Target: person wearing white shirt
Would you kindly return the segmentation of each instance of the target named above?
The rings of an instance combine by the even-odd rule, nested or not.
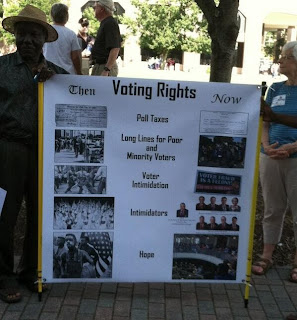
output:
[[[58,40],[54,42],[49,43],[45,43],[43,49],[43,53],[46,59],[50,61],[63,68],[71,74],[75,74],[82,75],[81,66],[81,48],[78,41],[76,34],[65,26],[68,20],[69,16],[68,11],[68,7],[61,3],[57,3],[52,6],[51,11],[51,15],[54,22],[52,26],[57,31],[58,35]]]

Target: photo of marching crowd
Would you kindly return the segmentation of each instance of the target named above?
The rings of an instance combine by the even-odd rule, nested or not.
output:
[[[199,147],[198,166],[216,167],[225,168],[244,168],[244,164],[246,145],[246,138],[238,137],[214,136],[206,136],[200,135]]]
[[[215,280],[236,280],[237,261],[238,241],[238,236],[215,235],[199,234],[175,234],[174,237],[173,258],[172,279],[197,280],[202,280],[206,279]]]
[[[56,165],[54,172],[55,176],[54,181],[54,190],[55,194],[106,194],[106,188],[107,166],[78,166],[60,165]]]
[[[80,230],[97,230],[114,229],[114,198],[108,197],[100,198],[96,197],[55,197],[54,202],[54,229],[67,230],[65,229]]]
[[[113,240],[113,233],[107,232],[82,232],[68,233],[54,233],[53,240],[53,278],[81,278],[85,279],[90,278],[112,278],[112,272]]]
[[[74,130],[55,130],[55,162],[60,163],[64,162],[69,163],[104,163],[104,131],[98,130],[90,130],[86,131]]]

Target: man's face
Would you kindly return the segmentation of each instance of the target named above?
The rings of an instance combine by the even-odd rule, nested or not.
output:
[[[221,223],[224,224],[226,223],[226,219],[223,215],[223,217],[221,217]]]
[[[184,204],[180,204],[180,208],[183,212],[185,209],[185,205]]]
[[[224,206],[225,203],[226,205],[227,199],[223,197],[221,200],[221,202]]]
[[[104,11],[104,7],[97,2],[94,7],[95,15],[96,19],[100,21],[100,20],[103,15]]]
[[[63,247],[65,242],[66,241],[62,238],[58,238],[57,240],[57,244],[59,247]]]
[[[81,238],[81,240],[80,241],[82,246],[84,246],[88,243],[87,242],[85,238]]]
[[[211,200],[211,204],[215,204],[216,202],[216,198],[215,197],[211,197],[210,202]]]
[[[17,49],[21,56],[25,61],[38,61],[39,58],[42,51],[42,48],[45,42],[46,36],[46,32],[44,28],[38,24],[29,22],[20,22],[16,24],[15,32],[16,42]]]
[[[204,203],[205,200],[204,197],[199,197],[199,201],[200,203]]]
[[[68,248],[69,249],[70,249],[74,248],[75,244],[75,241],[73,237],[71,236],[67,237],[66,238],[66,244]]]
[[[200,218],[200,223],[204,223],[205,219],[204,220],[204,216],[200,216],[199,220]]]

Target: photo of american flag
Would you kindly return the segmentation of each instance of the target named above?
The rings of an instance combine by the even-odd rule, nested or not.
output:
[[[98,256],[95,267],[96,275],[97,278],[107,278],[112,277],[112,263],[113,241],[113,233],[105,232],[83,232],[84,235],[89,237],[91,243],[97,252]]]

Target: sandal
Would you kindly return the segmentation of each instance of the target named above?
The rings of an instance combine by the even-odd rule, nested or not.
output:
[[[297,283],[297,264],[294,264],[290,272],[289,281],[296,283]]]
[[[273,264],[272,260],[264,258],[261,257],[260,259],[253,264],[252,269],[252,273],[256,275],[265,275],[269,269],[273,266]],[[262,269],[262,271],[258,271],[254,270],[253,269],[254,266],[263,268]]]
[[[20,301],[22,297],[21,297],[16,280],[12,278],[4,278],[0,283],[0,299],[5,302],[8,303],[15,303]]]

